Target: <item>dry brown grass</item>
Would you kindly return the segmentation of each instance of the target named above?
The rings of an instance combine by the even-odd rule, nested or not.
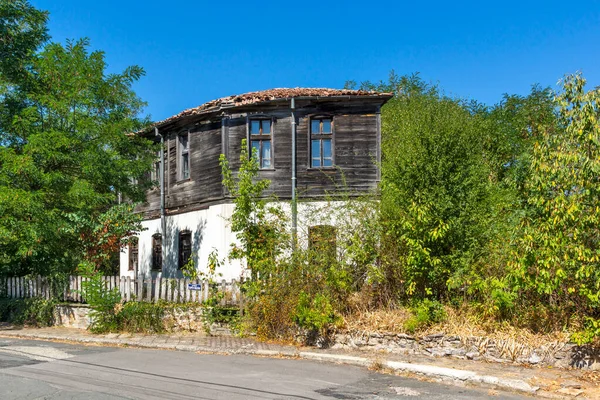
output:
[[[388,309],[356,311],[350,315],[344,316],[344,326],[347,330],[352,331],[381,332],[389,332],[398,333],[403,332],[403,327],[404,323],[411,315],[410,311],[401,307],[400,309]]]
[[[546,344],[568,342],[569,333],[562,331],[557,331],[549,333],[535,333],[528,329],[511,326],[508,322],[500,322],[484,319],[472,309],[464,308],[459,310],[450,307],[446,307],[447,318],[444,322],[432,325],[416,333],[417,336],[423,336],[434,333],[441,333],[458,336],[462,338],[477,337],[484,337],[498,341],[504,341],[533,348]],[[389,308],[374,310],[357,310],[344,317],[344,329],[351,332],[407,333],[403,325],[411,316],[411,312],[405,308]]]

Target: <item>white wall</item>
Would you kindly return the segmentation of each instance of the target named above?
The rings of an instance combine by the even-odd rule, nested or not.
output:
[[[223,267],[217,272],[223,274],[222,279],[239,279],[243,272],[242,264],[238,261],[230,262],[227,258],[232,243],[236,242],[236,235],[232,233],[227,219],[231,216],[234,208],[234,204],[218,204],[203,210],[190,212],[166,217],[166,252],[163,256],[163,268],[161,272],[151,270],[152,254],[152,235],[160,232],[160,219],[146,220],[141,224],[147,229],[139,234],[138,249],[139,275],[145,277],[182,277],[182,272],[178,268],[178,242],[179,232],[186,230],[192,231],[192,257],[201,271],[207,271],[208,256],[213,249],[217,249],[220,259],[226,259]],[[300,246],[306,245],[306,239],[309,226],[320,224],[336,224],[336,214],[333,210],[339,208],[344,202],[335,202],[317,201],[315,202],[302,202],[298,204],[298,233]],[[128,271],[128,249],[121,251],[120,264],[120,275],[134,277],[134,271]],[[287,214],[291,215],[291,208],[289,203],[283,202],[279,204]]]
[[[234,208],[233,204],[222,204],[212,206],[204,210],[194,211],[166,217],[166,251],[163,257],[163,267],[162,272],[151,271],[152,255],[152,235],[161,231],[160,219],[146,220],[141,224],[147,229],[140,233],[138,245],[139,251],[139,276],[174,277],[182,277],[182,272],[178,268],[178,244],[179,232],[185,230],[190,231],[192,236],[192,256],[199,269],[205,272],[207,268],[208,255],[216,248],[220,259],[225,259],[225,263],[218,273],[222,273],[224,279],[239,279],[243,270],[239,262],[228,262],[227,257],[231,245],[235,240],[235,235],[231,231],[226,220],[230,216]],[[120,263],[120,270],[121,276],[134,276],[134,271],[128,271],[128,248],[121,252]]]

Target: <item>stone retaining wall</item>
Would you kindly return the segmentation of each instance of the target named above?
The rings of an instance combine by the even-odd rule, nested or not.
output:
[[[555,342],[537,347],[530,347],[513,340],[496,340],[484,337],[463,337],[440,334],[436,334],[420,337],[403,334],[381,333],[348,332],[334,335],[327,341],[322,338],[315,338],[314,343],[323,347],[327,344],[334,349],[360,350],[404,354],[424,355],[436,357],[451,357],[474,360],[483,360],[500,363],[515,363],[566,368],[573,367],[600,370],[600,350],[585,346],[578,346],[573,343]],[[180,308],[168,313],[164,321],[168,332],[204,332],[201,306],[194,309]],[[90,308],[85,305],[74,304],[56,306],[56,324],[86,330],[91,320],[88,315]],[[224,324],[212,324],[211,335],[231,335],[230,329]],[[306,341],[306,335],[299,335],[298,340]]]
[[[87,329],[90,324],[89,310],[90,311],[89,306],[80,304],[61,305],[63,304],[55,306],[55,325],[81,329]]]
[[[176,308],[172,310],[167,310],[163,320],[165,328],[168,332],[205,332],[202,315],[203,313],[203,307],[191,308]],[[55,307],[55,325],[80,329],[87,329],[91,322],[89,315],[90,307],[82,304],[62,304]],[[219,323],[213,323],[210,330],[212,335],[230,335],[231,333],[227,325]]]
[[[331,348],[338,349],[364,350],[403,354],[427,355],[437,357],[452,357],[464,359],[481,360],[503,363],[514,363],[557,367],[564,368],[572,367],[579,368],[600,369],[600,351],[587,346],[578,346],[573,343],[566,343],[556,342],[536,347],[530,347],[513,340],[495,340],[484,337],[463,337],[440,334],[427,335],[421,338],[404,334],[370,333],[354,333],[335,334],[331,341]]]

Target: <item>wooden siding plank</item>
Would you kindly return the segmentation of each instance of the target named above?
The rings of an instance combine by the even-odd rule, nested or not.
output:
[[[166,131],[166,150],[167,208],[175,212],[191,205],[211,204],[224,198],[218,159],[221,153],[227,153],[232,170],[238,169],[241,140],[247,137],[247,112],[263,113],[274,118],[272,141],[275,171],[260,171],[260,176],[271,180],[271,187],[264,195],[274,194],[283,199],[289,198],[291,189],[291,124],[289,104],[282,102],[275,104],[266,104],[235,108],[236,114],[225,118],[220,115],[198,117],[201,122],[196,126],[197,120],[190,119],[181,124],[175,123],[172,131]],[[309,128],[311,115],[322,114],[332,114],[334,119],[334,141],[335,165],[343,170],[348,192],[363,193],[376,189],[379,176],[377,165],[380,146],[378,139],[379,108],[382,100],[358,99],[305,101],[297,101],[296,115],[298,120],[297,165],[299,198],[310,198],[319,197],[339,190],[342,183],[342,173],[337,170],[328,171],[329,179],[319,179],[323,172],[309,169]],[[183,183],[177,181],[177,133],[190,128],[190,156],[191,180]],[[160,203],[159,189],[155,188],[147,193],[147,203],[136,210],[157,217]]]

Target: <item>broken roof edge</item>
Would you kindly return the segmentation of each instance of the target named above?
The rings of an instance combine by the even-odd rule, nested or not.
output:
[[[187,109],[175,115],[154,123],[137,133],[149,132],[151,129],[163,127],[186,117],[212,113],[227,109],[264,103],[281,100],[300,99],[339,98],[343,97],[370,98],[380,98],[386,101],[393,97],[393,93],[348,89],[308,88],[277,88],[260,91],[250,92],[242,94],[228,96],[209,101],[199,106]]]

